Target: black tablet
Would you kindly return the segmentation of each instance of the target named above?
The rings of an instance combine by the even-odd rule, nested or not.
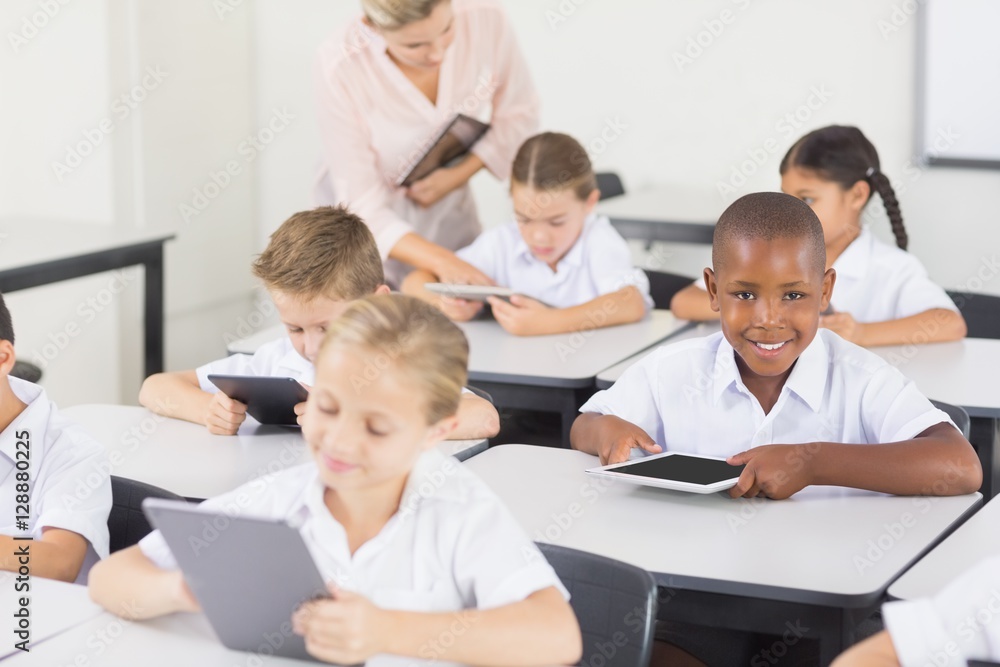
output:
[[[587,470],[587,473],[618,479],[631,483],[696,493],[711,493],[728,489],[735,486],[745,466],[732,466],[721,458],[671,452],[667,452],[638,459]]]
[[[206,378],[228,396],[247,405],[247,413],[262,424],[279,425],[297,425],[294,406],[308,399],[308,390],[293,378],[266,376],[242,376],[210,374]]]
[[[314,598],[329,597],[324,581],[298,530],[284,520],[255,518],[205,510],[194,503],[148,498],[143,501],[143,509],[151,524],[158,529],[169,546],[185,580],[222,643],[231,649],[254,652],[269,651],[276,655],[307,660],[316,660],[306,652],[303,638],[291,632],[291,619],[294,612],[302,603]]]
[[[463,114],[456,114],[423,153],[404,170],[403,174],[397,181],[397,186],[407,187],[420,180],[438,168],[467,153],[491,126]]]

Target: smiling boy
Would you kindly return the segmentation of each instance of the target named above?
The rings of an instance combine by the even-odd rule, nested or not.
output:
[[[713,236],[713,269],[705,269],[705,280],[713,310],[720,312],[722,333],[665,346],[629,369],[612,388],[596,394],[583,406],[570,434],[573,448],[599,455],[603,464],[627,460],[635,449],[639,455],[667,450],[727,457],[731,464],[747,464],[731,496],[785,498],[810,485],[846,486],[894,494],[954,495],[975,492],[981,484],[982,468],[968,440],[899,371],[875,355],[818,326],[820,313],[828,307],[836,279],[835,270],[825,268],[824,230],[807,204],[782,193],[756,193],[738,199],[721,215]]]

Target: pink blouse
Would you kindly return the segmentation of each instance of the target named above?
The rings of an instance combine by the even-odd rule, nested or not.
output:
[[[453,251],[470,243],[481,230],[470,188],[465,184],[425,210],[407,198],[404,189],[393,185],[408,164],[425,150],[426,145],[457,112],[491,123],[491,128],[472,150],[498,179],[507,180],[514,156],[521,143],[538,130],[539,101],[526,64],[504,10],[496,0],[452,0],[456,35],[442,62],[436,105],[420,92],[388,57],[384,40],[358,19],[320,48],[316,71],[323,158],[313,195],[316,203],[346,203],[370,225],[384,261],[400,238],[412,231]],[[386,262],[387,280],[397,285],[407,269],[390,259]]]

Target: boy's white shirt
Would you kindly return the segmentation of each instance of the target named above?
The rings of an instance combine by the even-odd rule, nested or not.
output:
[[[201,390],[214,394],[220,390],[206,378],[210,374],[290,377],[298,381],[311,386],[315,383],[315,366],[297,352],[288,336],[283,337],[261,345],[253,355],[234,354],[199,367],[195,370]]]
[[[846,341],[831,331],[819,328],[813,341],[801,354],[768,415],[742,382],[735,360],[735,352],[722,333],[663,346],[625,371],[615,385],[591,397],[579,411],[615,415],[640,427],[665,450],[725,457],[765,444],[799,444],[820,441],[863,444],[886,443],[909,439],[935,424],[950,421],[946,413],[934,407],[900,371],[869,351]],[[641,456],[641,450],[633,450],[633,456]]]
[[[0,533],[13,536],[29,535],[36,540],[42,538],[42,528],[59,528],[79,534],[88,540],[87,555],[76,582],[85,583],[90,567],[100,558],[107,557],[109,552],[109,535],[107,523],[112,504],[111,471],[104,447],[92,438],[80,427],[60,415],[42,387],[13,377],[7,377],[13,392],[27,406],[0,435]],[[18,433],[28,431],[30,446],[30,478],[28,531],[20,530],[15,523],[17,486],[16,470]]]
[[[459,258],[473,265],[500,285],[558,308],[573,307],[631,285],[635,286],[643,296],[647,311],[653,307],[647,275],[634,266],[628,244],[612,226],[607,217],[592,214],[586,219],[579,238],[559,262],[555,272],[544,262],[534,257],[520,232],[516,221],[485,231],[470,245],[455,252]]]
[[[568,600],[568,593],[535,545],[488,486],[457,461],[433,449],[422,454],[409,477],[401,499],[400,508],[379,533],[350,555],[345,529],[331,516],[323,501],[324,487],[313,462],[247,483],[233,491],[204,502],[200,507],[233,515],[288,519],[298,526],[323,579],[365,596],[382,608],[418,611],[455,611],[467,608],[493,608],[519,601],[536,591],[555,585]],[[156,530],[138,543],[143,553],[161,568],[176,568],[176,562],[160,532]]]
[[[863,226],[860,234],[835,261],[832,267],[836,272],[836,280],[831,305],[835,311],[849,313],[857,322],[868,323],[899,319],[916,315],[931,309],[945,309],[958,312],[956,305],[942,287],[931,281],[925,268],[917,257],[897,247],[889,245],[876,238],[867,226]],[[703,279],[695,282],[701,289],[706,289]]]
[[[1000,660],[1000,556],[985,560],[956,579],[933,598],[887,603],[882,610],[883,619],[902,667],[922,667],[929,664],[944,667],[965,667],[967,659]]]

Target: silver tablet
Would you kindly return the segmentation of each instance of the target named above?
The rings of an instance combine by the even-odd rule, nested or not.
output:
[[[186,581],[220,640],[227,648],[315,661],[306,651],[303,637],[292,633],[291,616],[304,601],[328,596],[324,582],[297,528],[284,521],[234,516],[202,509],[197,504],[149,498],[143,501],[143,509],[153,526],[160,530],[184,575]]]
[[[733,466],[721,458],[671,452],[667,452],[629,461],[586,470],[586,472],[593,475],[608,477],[636,484],[689,492],[705,494],[726,490],[736,485],[745,465]]]
[[[488,297],[493,296],[507,300],[516,293],[512,289],[495,286],[468,285],[441,283],[428,283],[423,286],[429,291],[453,298],[485,302]]]

